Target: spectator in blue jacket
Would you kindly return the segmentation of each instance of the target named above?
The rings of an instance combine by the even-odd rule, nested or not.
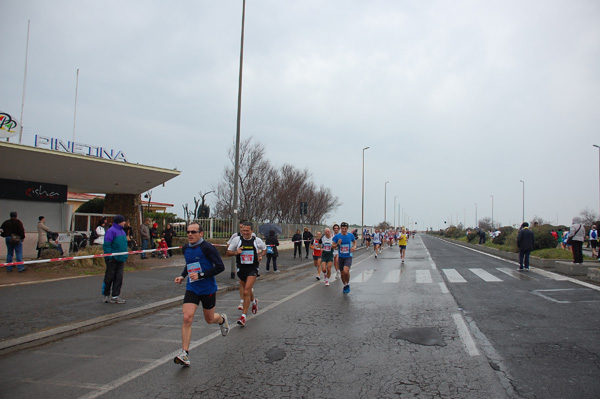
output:
[[[105,257],[106,264],[106,268],[103,285],[102,293],[104,297],[103,302],[108,303],[124,304],[126,302],[120,296],[123,279],[124,270],[124,266],[128,256],[127,254]],[[122,215],[117,215],[114,219],[111,228],[107,230],[104,238],[103,249],[105,254],[128,252],[127,237],[124,228],[126,220]]]

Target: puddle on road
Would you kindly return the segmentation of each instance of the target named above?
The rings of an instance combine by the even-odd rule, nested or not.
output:
[[[446,346],[442,336],[438,329],[433,327],[426,327],[422,328],[408,328],[395,331],[390,334],[390,337],[394,339],[400,339],[408,341],[415,344],[427,346]]]
[[[270,348],[266,353],[267,360],[264,362],[271,364],[272,364],[285,358],[286,357],[286,353],[283,349],[277,348]]]

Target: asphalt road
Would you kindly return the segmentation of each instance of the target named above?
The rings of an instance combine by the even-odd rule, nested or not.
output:
[[[515,265],[432,238],[418,236],[409,242],[406,264],[401,266],[397,247],[384,250],[377,260],[364,250],[356,255],[352,268],[351,293],[344,295],[339,280],[326,287],[309,267],[259,280],[254,290],[261,306],[257,315],[250,315],[245,328],[236,327],[238,295],[234,290],[218,296],[217,311],[228,313],[233,329],[227,337],[222,337],[215,325],[207,325],[200,316],[194,321],[190,368],[174,365],[173,358],[180,345],[181,308],[177,307],[120,322],[45,345],[0,357],[0,398],[395,398],[592,398],[600,392],[597,332],[600,291],[533,271],[526,275],[511,271]]]

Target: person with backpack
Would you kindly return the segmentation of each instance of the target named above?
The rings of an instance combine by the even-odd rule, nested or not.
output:
[[[595,258],[599,258],[597,250],[598,244],[598,235],[597,226],[593,225],[590,231],[589,236],[589,240],[592,250],[592,257]]]
[[[270,262],[273,261],[273,271],[276,273],[280,272],[277,268],[278,246],[280,245],[274,230],[269,230],[269,234],[266,238],[265,242],[267,246],[267,254],[266,271],[269,272]]]
[[[108,222],[108,218],[106,217],[102,217],[104,218],[100,219],[95,229],[91,231],[90,238],[90,245],[103,245],[104,243],[104,237],[106,233],[105,229]]]

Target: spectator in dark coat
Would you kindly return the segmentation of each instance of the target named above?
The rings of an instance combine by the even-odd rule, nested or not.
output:
[[[530,253],[534,247],[534,233],[529,229],[529,225],[527,222],[523,222],[517,238],[517,245],[519,249],[519,270],[530,270]]]
[[[311,242],[314,237],[312,233],[309,231],[308,227],[306,227],[304,228],[303,239],[306,251],[306,257],[308,260],[308,257],[310,249]]]
[[[172,242],[175,235],[175,233],[170,224],[167,224],[165,229],[162,233],[162,237],[163,237],[168,247],[172,247]],[[168,257],[172,257],[172,251],[170,248],[168,251]]]
[[[5,239],[7,250],[6,263],[13,263],[13,253],[15,254],[16,262],[23,262],[23,241],[25,238],[25,233],[23,224],[17,217],[17,212],[10,212],[10,219],[3,222],[0,228],[1,234]],[[26,270],[25,266],[21,264],[17,266],[19,272],[22,272]],[[6,272],[12,272],[12,266],[6,266]]]
[[[301,260],[302,250],[302,235],[300,229],[298,229],[296,233],[292,236],[292,240],[294,243],[294,260],[296,257],[296,252],[298,252],[298,256]]]
[[[274,230],[269,230],[269,236],[266,237],[265,243],[267,246],[267,252],[266,271],[269,272],[270,262],[273,261],[273,271],[277,273],[279,271],[277,268],[277,262],[279,241],[278,240]]]

